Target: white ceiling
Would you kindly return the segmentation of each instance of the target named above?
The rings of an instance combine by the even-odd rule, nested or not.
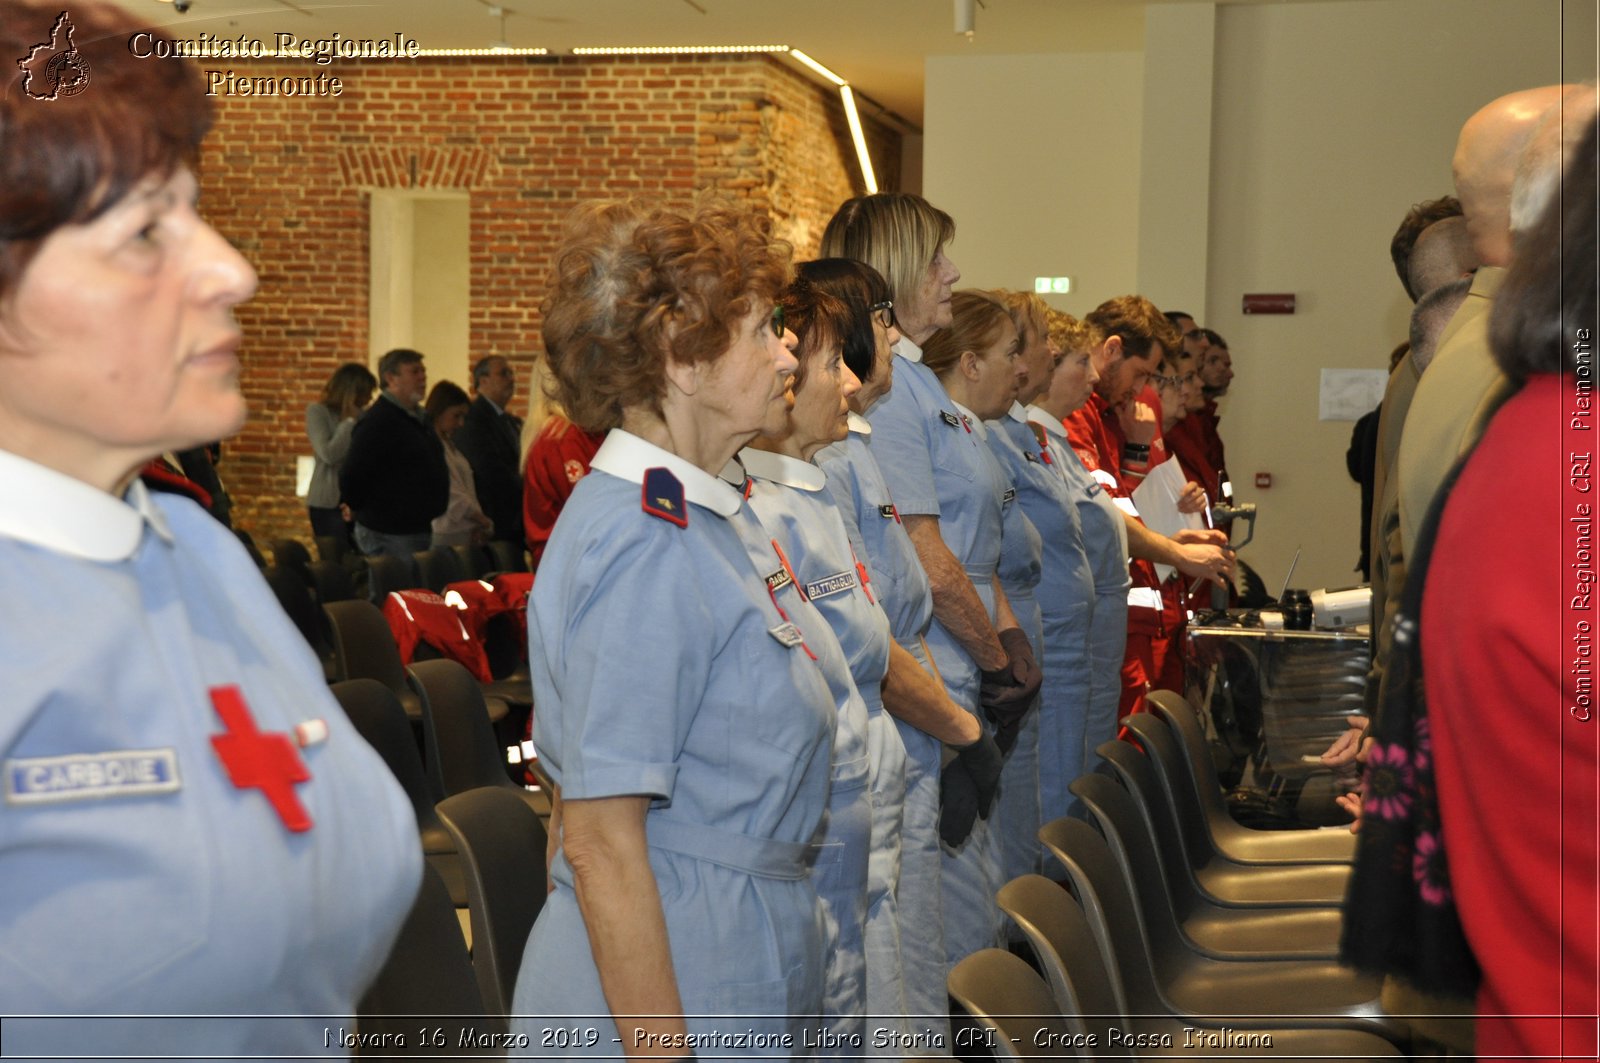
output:
[[[921,124],[924,57],[936,55],[1135,50],[1143,44],[1142,0],[978,0],[975,37],[970,43],[954,33],[954,0],[505,0],[504,38],[515,47],[547,47],[554,56],[588,45],[786,44],[806,52],[851,82],[871,114],[873,101],[914,124]],[[426,48],[485,48],[501,37],[501,21],[490,14],[491,0],[371,0],[365,3],[331,3],[318,0],[193,0],[186,15],[160,0],[117,0],[143,21],[189,39],[204,33],[237,38],[241,34],[270,41],[279,32],[317,40],[336,33],[355,38],[392,38],[398,31]]]

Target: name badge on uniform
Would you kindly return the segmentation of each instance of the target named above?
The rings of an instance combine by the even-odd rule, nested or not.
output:
[[[1002,501],[1003,505],[1013,502],[1017,493],[1015,488],[1005,490],[1002,496]]]
[[[956,415],[947,411],[939,411],[940,418],[943,422],[952,427],[963,427],[961,419]]]
[[[779,570],[764,578],[770,593],[774,593],[790,585],[792,579],[786,567]]]
[[[807,584],[805,590],[809,599],[815,600],[850,590],[857,586],[857,573],[849,571],[844,571]]]
[[[1032,451],[1024,451],[1024,456],[1027,461],[1036,463],[1040,463],[1041,459],[1039,455]]]
[[[803,635],[793,622],[786,622],[769,630],[769,634],[781,644],[787,648],[793,648],[803,643]]]
[[[4,762],[6,804],[14,805],[52,803],[78,800],[126,797],[175,792],[182,788],[175,749],[127,750],[90,754],[10,759]]]
[[[900,518],[896,506],[891,503],[877,507],[881,517],[885,519],[892,519],[898,522]]]

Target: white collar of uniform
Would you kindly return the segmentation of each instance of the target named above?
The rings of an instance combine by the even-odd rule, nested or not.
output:
[[[952,398],[950,402],[963,417],[971,430],[979,436],[980,440],[987,441],[989,431],[987,425],[966,407]]]
[[[1025,408],[1020,402],[1014,401],[1007,415],[1013,420],[1024,425],[1028,423],[1028,408]]]
[[[740,452],[739,457],[748,473],[753,476],[789,487],[812,492],[822,490],[826,485],[825,474],[816,465],[785,455],[747,447]]]
[[[724,517],[730,517],[740,509],[742,500],[737,490],[684,459],[618,427],[610,431],[589,466],[632,483],[643,484],[646,469],[661,467],[671,472],[682,484],[686,499]]]
[[[920,346],[902,334],[901,338],[897,342],[894,348],[896,354],[912,362],[922,363],[923,352]]]
[[[1065,440],[1067,436],[1064,424],[1047,411],[1036,405],[1031,405],[1026,409],[1027,419],[1031,422],[1043,426],[1049,435],[1055,438]]]
[[[848,431],[863,436],[870,436],[872,432],[871,424],[865,417],[851,410],[847,416]]]
[[[0,451],[0,496],[10,500],[0,512],[0,535],[81,559],[108,563],[128,560],[138,548],[146,523],[167,543],[174,539],[163,514],[154,504],[145,485],[136,478],[121,499],[77,479],[5,451]]]

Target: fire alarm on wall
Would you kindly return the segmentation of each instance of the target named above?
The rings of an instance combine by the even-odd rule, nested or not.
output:
[[[1246,314],[1295,314],[1296,298],[1293,293],[1255,293],[1243,295],[1242,312]]]
[[[1259,472],[1255,474],[1255,486],[1259,489],[1269,489],[1272,485],[1272,476],[1270,472]]]

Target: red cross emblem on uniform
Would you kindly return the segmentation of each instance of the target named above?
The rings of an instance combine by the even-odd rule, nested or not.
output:
[[[208,694],[227,731],[210,737],[211,743],[235,788],[259,788],[290,831],[303,832],[312,828],[312,820],[294,792],[294,784],[309,781],[311,776],[292,740],[284,733],[260,733],[238,686],[211,687]]]

